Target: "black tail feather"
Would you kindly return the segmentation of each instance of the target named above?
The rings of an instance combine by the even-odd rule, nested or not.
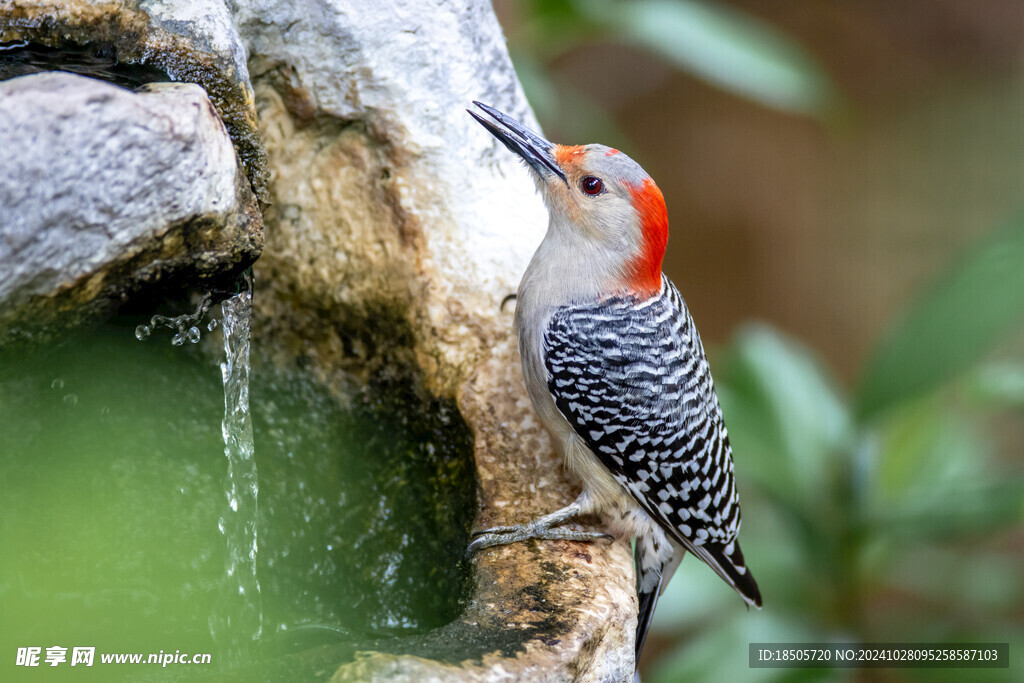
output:
[[[639,662],[640,655],[644,645],[658,599],[662,591],[662,577],[659,573],[657,584],[650,591],[642,591],[643,576],[640,564],[640,553],[636,553],[634,560],[637,580],[637,594],[639,603],[635,647],[635,661]]]
[[[709,544],[687,548],[710,566],[717,574],[737,591],[748,605],[761,609],[762,599],[759,588],[751,572],[746,568],[744,556],[736,540],[725,546]]]

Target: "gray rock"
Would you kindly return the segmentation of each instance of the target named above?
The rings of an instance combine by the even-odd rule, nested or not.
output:
[[[54,324],[71,324],[109,311],[141,287],[174,278],[209,278],[248,267],[262,250],[262,220],[223,123],[201,87],[190,84],[158,84],[139,94],[93,79],[53,71],[0,82],[0,149],[4,150],[4,173],[0,174],[0,341],[8,343]]]
[[[266,160],[257,129],[253,97],[244,50],[225,3],[220,0],[129,0],[113,3],[102,0],[6,0],[0,13],[0,42],[16,43],[5,51],[5,59],[18,65],[6,69],[14,74],[63,68],[120,84],[166,80],[197,83],[205,89],[227,127],[253,189],[262,202],[266,197]],[[56,59],[35,49],[44,45],[56,51]],[[72,58],[63,60],[62,53],[66,53]],[[0,68],[0,79],[7,76]]]

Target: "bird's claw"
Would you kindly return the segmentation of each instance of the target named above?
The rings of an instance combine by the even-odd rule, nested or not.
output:
[[[501,527],[494,527],[472,533],[474,539],[469,545],[466,552],[467,556],[484,549],[531,539],[544,540],[560,540],[590,542],[601,540],[613,541],[615,536],[602,532],[594,532],[560,527],[554,528],[529,525],[524,525]]]
[[[497,526],[474,531],[470,534],[474,538],[484,535],[495,534],[503,534],[512,533],[519,530],[524,530],[530,525],[515,525],[511,526]]]

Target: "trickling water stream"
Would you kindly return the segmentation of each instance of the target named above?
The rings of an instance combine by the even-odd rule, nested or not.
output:
[[[249,364],[253,286],[251,274],[246,274],[238,281],[243,290],[221,302],[224,360],[220,365],[224,396],[224,414],[221,429],[227,463],[224,489],[226,504],[216,526],[226,542],[225,581],[224,592],[215,603],[209,618],[210,634],[220,647],[228,666],[238,666],[247,660],[247,643],[261,638],[263,617],[257,567],[258,475],[249,402]],[[173,346],[182,346],[184,342],[198,343],[201,337],[199,326],[213,304],[212,292],[201,297],[194,313],[173,317],[153,315],[148,325],[139,325],[135,331],[136,338],[145,342],[156,328],[164,327],[177,330],[172,339]],[[207,326],[210,331],[216,330],[218,322],[213,317]]]
[[[238,639],[258,640],[262,633],[262,610],[257,568],[258,475],[254,449],[252,420],[249,405],[249,363],[252,297],[251,286],[222,303],[222,328],[225,359],[220,366],[224,390],[225,409],[222,430],[227,460],[226,505],[217,527],[225,537],[228,551],[226,571],[229,592],[216,608],[210,619],[211,632],[216,642],[223,642],[229,666],[241,664],[246,658],[245,644]],[[238,623],[232,623],[228,615],[233,615]],[[238,604],[225,606],[224,601]]]

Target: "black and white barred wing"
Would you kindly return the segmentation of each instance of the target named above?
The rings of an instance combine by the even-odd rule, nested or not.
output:
[[[671,537],[706,562],[751,603],[761,603],[735,540],[740,526],[740,509],[735,485],[730,445],[700,339],[683,301],[671,283],[664,277],[661,293],[645,301],[625,296],[590,305],[563,307],[555,312],[545,333],[545,363],[548,374],[548,386],[560,411],[588,447],[647,513],[660,524]]]

